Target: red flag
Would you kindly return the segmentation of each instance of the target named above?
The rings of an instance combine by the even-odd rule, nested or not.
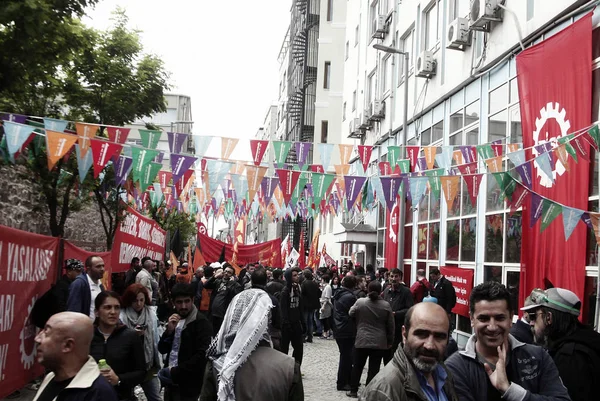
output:
[[[288,204],[291,198],[293,192],[296,186],[301,173],[300,171],[296,171],[280,169],[277,169],[276,172],[280,180],[279,184],[286,204]]]
[[[130,131],[130,128],[117,127],[111,126],[106,127],[110,143],[111,142],[116,142],[114,143],[124,144],[127,139],[128,136]]]
[[[379,166],[380,174],[383,176],[387,176],[391,175],[392,171],[390,164],[390,162],[386,161],[384,162],[379,162]]]
[[[370,145],[359,145],[357,146],[358,150],[358,153],[363,166],[364,171],[366,172],[369,164],[372,152],[372,148],[374,148]]]
[[[261,164],[265,151],[267,150],[269,141],[265,140],[261,140],[251,139],[250,143],[253,159],[255,166],[259,166]]]
[[[400,227],[399,224],[399,216],[398,197],[397,195],[396,200],[391,209],[386,208],[386,226],[387,228],[385,248],[385,263],[383,267],[390,269],[398,267],[398,235]]]
[[[307,268],[306,267],[305,247],[304,240],[305,234],[303,229],[301,232],[300,238],[299,251],[298,267],[301,269]]]
[[[411,171],[415,171],[417,163],[417,160],[419,156],[420,150],[420,146],[407,146],[406,149],[408,157],[410,161],[411,169]]]
[[[91,139],[91,144],[93,159],[94,178],[98,178],[100,173],[111,159],[114,155],[120,153],[122,148],[122,145],[95,139]]]
[[[587,127],[591,124],[592,84],[592,13],[584,17],[548,39],[524,51],[517,56],[517,69],[524,147],[528,148],[551,141],[553,148],[558,145],[556,139]],[[556,219],[542,234],[539,220],[531,229],[529,223],[532,210],[524,206],[522,231],[520,289],[520,305],[535,287],[543,287],[545,281],[549,281],[556,287],[566,288],[576,293],[580,299],[585,299],[584,294],[586,255],[586,227],[582,224],[578,225],[569,239],[565,242],[562,219]],[[560,161],[556,161],[552,177],[548,177],[535,162],[532,191],[542,196],[569,207],[586,210],[588,200],[589,162],[580,157],[578,164],[571,161],[569,173]],[[527,151],[527,158],[531,159],[536,152],[535,148]],[[585,152],[589,152],[589,144],[579,140]]]

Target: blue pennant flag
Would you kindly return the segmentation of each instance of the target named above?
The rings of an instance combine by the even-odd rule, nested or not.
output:
[[[334,145],[335,144],[325,143],[319,143],[317,146],[320,156],[321,163],[325,172],[327,172],[331,161],[331,156],[333,151]]]
[[[427,189],[427,185],[429,177],[410,176],[409,179],[409,184],[411,197],[413,206],[416,207],[421,201]]]
[[[75,144],[76,154],[78,167],[79,177],[81,184],[85,179],[87,174],[93,163],[93,159],[92,152],[88,152],[82,157],[80,148],[79,144]]]
[[[25,142],[34,131],[34,127],[22,124],[6,121],[3,124],[6,137],[6,143],[9,153],[11,157],[20,150]]]
[[[564,206],[562,206],[563,220],[563,224],[564,228],[565,238],[567,241],[573,232],[575,228],[579,222],[583,214],[582,210],[572,208]]]
[[[44,125],[45,129],[53,131],[62,132],[64,132],[69,122],[64,120],[51,118],[44,118]]]

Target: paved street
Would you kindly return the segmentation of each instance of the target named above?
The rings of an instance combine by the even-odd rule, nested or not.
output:
[[[337,367],[339,354],[335,340],[325,340],[315,338],[313,343],[306,343],[304,349],[304,356],[302,368],[304,389],[306,401],[334,401],[351,400],[344,392],[336,390],[336,385]],[[32,401],[36,393],[27,387],[21,390],[21,396],[11,400],[24,401]],[[366,377],[366,367],[361,382],[364,384]],[[142,394],[140,401],[145,400]]]

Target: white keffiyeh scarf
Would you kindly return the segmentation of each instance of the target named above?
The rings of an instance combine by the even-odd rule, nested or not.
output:
[[[235,296],[228,307],[223,323],[216,337],[212,342],[207,352],[207,356],[212,360],[214,368],[217,374],[218,386],[218,401],[235,401],[234,380],[236,372],[256,348],[261,340],[271,342],[268,332],[269,316],[270,310],[273,306],[270,298],[265,291],[258,289],[248,289]]]

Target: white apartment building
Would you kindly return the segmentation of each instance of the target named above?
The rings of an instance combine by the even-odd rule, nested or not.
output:
[[[546,39],[594,8],[595,2],[567,0],[506,0],[503,5],[510,10],[485,9],[486,4],[497,5],[497,0],[349,0],[347,4],[346,37],[348,53],[345,66],[343,132],[356,138],[357,143],[374,145],[369,174],[378,174],[377,163],[387,159],[387,146],[401,144],[403,119],[407,120],[407,145],[474,145],[503,139],[507,142],[522,142],[515,56],[521,49]],[[494,279],[506,284],[517,300],[519,284],[521,212],[509,215],[506,204],[498,195],[499,188],[495,180],[483,180],[477,207],[471,207],[463,182],[461,193],[452,210],[447,210],[446,204],[427,195],[419,205],[407,205],[404,232],[405,243],[399,246],[405,282],[410,283],[418,268],[428,270],[434,266],[452,266],[474,270],[475,284]],[[593,20],[594,26],[593,121],[597,121],[600,76],[600,12],[596,7]],[[377,228],[376,259],[384,266],[385,208],[380,206],[378,212],[364,215],[366,223]],[[598,274],[596,240],[589,238],[586,293],[593,293]],[[599,208],[598,164],[594,163],[593,183],[590,187],[590,208]],[[409,53],[409,70],[403,68],[403,56],[373,49],[375,43]],[[461,343],[471,332],[469,319],[458,316],[456,325]],[[408,92],[408,103],[404,105],[405,88]]]

